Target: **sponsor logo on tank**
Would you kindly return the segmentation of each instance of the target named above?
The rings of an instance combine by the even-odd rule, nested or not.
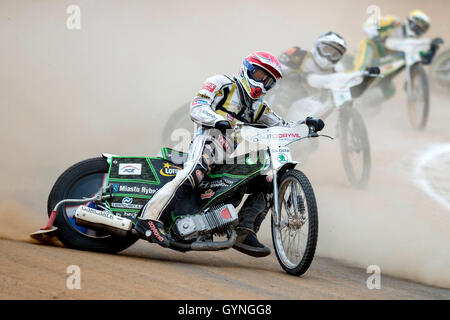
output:
[[[208,199],[212,197],[215,193],[212,189],[209,189],[204,192],[206,193],[201,194],[201,199]]]
[[[182,168],[172,165],[168,163],[164,163],[163,168],[160,169],[160,174],[163,176],[172,177],[170,176],[175,176],[179,170],[183,169]]]
[[[143,206],[144,205],[133,204],[133,198],[128,197],[124,197],[121,203],[111,203],[111,206],[117,208],[137,209],[141,209]]]
[[[120,164],[119,165],[119,169],[118,174],[121,175],[141,175],[142,168],[142,164],[136,163],[122,163]]]
[[[134,184],[115,184],[113,188],[113,192],[127,193],[138,194],[153,195],[158,190],[144,185]]]
[[[286,154],[282,153],[281,152],[278,156],[278,160],[280,163],[284,163],[288,161],[288,158]]]
[[[234,182],[230,181],[225,181],[222,179],[218,180],[212,181],[202,181],[199,186],[201,188],[205,188],[203,189],[210,188],[227,187],[231,185]]]
[[[134,218],[132,219],[136,218],[137,214],[138,213],[122,212],[116,212],[115,215],[119,217],[130,218]]]

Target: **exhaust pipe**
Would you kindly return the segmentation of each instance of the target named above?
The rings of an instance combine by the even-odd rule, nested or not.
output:
[[[85,206],[80,206],[76,211],[74,215],[75,221],[77,225],[100,231],[105,231],[112,234],[123,237],[128,235],[133,226],[131,220],[126,218],[120,217],[117,216],[108,211],[102,211],[98,210]]]

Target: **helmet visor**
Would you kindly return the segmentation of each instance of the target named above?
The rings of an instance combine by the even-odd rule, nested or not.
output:
[[[336,47],[330,44],[324,43],[319,43],[317,46],[318,51],[320,55],[329,60],[333,62],[336,62],[340,60],[343,54],[343,52]]]
[[[409,26],[412,31],[417,35],[415,36],[421,36],[422,34],[426,32],[427,26],[426,28],[426,23],[419,21],[415,21],[411,19],[409,22]]]

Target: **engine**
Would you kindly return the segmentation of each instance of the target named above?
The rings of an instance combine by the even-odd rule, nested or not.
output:
[[[186,216],[177,220],[175,224],[178,235],[184,240],[191,240],[203,235],[210,235],[214,234],[219,235],[225,235],[230,228],[238,223],[238,215],[236,210],[233,205],[229,204],[221,205],[209,208],[206,212],[199,214],[190,216]]]

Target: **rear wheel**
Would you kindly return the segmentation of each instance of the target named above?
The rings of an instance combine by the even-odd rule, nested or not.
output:
[[[277,258],[282,268],[289,274],[299,276],[305,273],[308,269],[314,257],[317,243],[318,233],[318,212],[314,192],[310,183],[306,176],[301,172],[295,169],[288,171],[282,175],[279,183],[278,206],[280,214],[280,224],[277,226],[272,215],[272,239]]]
[[[186,141],[190,142],[191,138],[191,133],[193,129],[193,123],[189,116],[190,103],[186,103],[181,106],[174,111],[170,116],[167,121],[162,131],[162,140],[164,145],[172,146],[176,145],[176,148],[182,149]]]
[[[416,129],[421,130],[425,128],[428,119],[429,111],[429,89],[427,76],[421,64],[417,64],[411,67],[411,96],[408,96],[408,113],[411,125]]]
[[[77,208],[82,205],[88,205],[91,203],[87,202],[82,204],[65,204],[60,206],[55,220],[54,224],[58,229],[56,234],[59,240],[66,246],[70,248],[110,253],[118,252],[127,248],[137,241],[137,237],[131,235],[126,237],[117,237],[104,232],[89,229],[76,225],[73,216]],[[47,206],[49,216],[58,202],[64,199],[80,199],[93,197],[106,183],[109,167],[105,159],[98,157],[79,162],[68,169],[59,177],[52,189],[49,196]]]
[[[361,188],[367,185],[369,179],[371,166],[371,159],[369,139],[366,127],[361,114],[355,109],[351,107],[344,107],[339,114],[339,133],[341,154],[345,171],[348,179],[353,186]]]

